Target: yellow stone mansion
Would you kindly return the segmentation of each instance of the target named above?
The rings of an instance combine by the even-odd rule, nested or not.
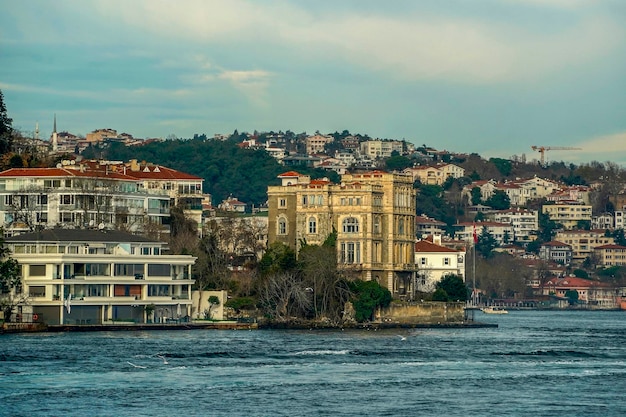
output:
[[[313,180],[308,176],[291,171],[278,176],[282,181],[281,186],[268,186],[269,219],[268,224],[268,243],[281,242],[298,252],[303,241],[309,244],[322,244],[333,230],[337,230],[337,259],[339,267],[352,277],[367,280],[375,280],[390,290],[395,297],[404,297],[413,293],[416,268],[414,263],[415,221],[415,192],[411,175],[377,171],[343,175],[339,185],[326,180]]]

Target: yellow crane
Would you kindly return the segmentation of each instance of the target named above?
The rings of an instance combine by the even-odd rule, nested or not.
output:
[[[541,155],[540,160],[542,166],[544,166],[545,156],[545,152],[551,150],[582,150],[582,148],[570,147],[561,147],[541,146],[531,146],[532,150],[540,152]]]

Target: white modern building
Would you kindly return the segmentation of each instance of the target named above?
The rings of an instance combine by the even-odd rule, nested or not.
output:
[[[53,325],[66,324],[112,324],[116,322],[156,322],[161,323],[192,316],[191,286],[195,282],[191,278],[191,268],[196,258],[189,255],[171,255],[166,253],[167,248],[165,243],[118,231],[109,231],[70,229],[51,229],[7,238],[5,244],[11,252],[11,257],[19,263],[23,282],[22,291],[28,297],[26,303],[17,307],[16,316],[23,321],[35,321]]]

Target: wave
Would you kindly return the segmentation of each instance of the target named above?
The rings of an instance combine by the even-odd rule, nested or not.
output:
[[[493,352],[492,355],[501,356],[531,356],[554,357],[584,358],[594,358],[598,356],[589,353],[580,351],[568,350],[536,350],[538,351],[524,352]]]
[[[306,351],[302,351],[294,353],[294,355],[345,355],[351,353],[349,350],[304,350]]]

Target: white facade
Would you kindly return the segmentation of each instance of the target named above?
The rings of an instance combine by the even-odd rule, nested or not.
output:
[[[415,263],[417,267],[417,290],[424,292],[432,292],[436,290],[436,285],[445,275],[456,275],[461,276],[465,281],[465,258],[466,254],[464,250],[454,250],[426,240],[420,240],[415,245]]]
[[[18,307],[17,313],[26,321],[31,317],[36,321],[51,324],[112,324],[116,322],[166,322],[191,316],[191,268],[197,258],[187,255],[165,255],[165,243],[117,231],[51,229],[7,238],[5,242],[15,260],[20,264],[23,283],[23,292],[29,296],[27,303]],[[149,315],[146,306],[150,306],[153,310]]]
[[[493,215],[493,220],[496,222],[510,224],[513,228],[513,239],[518,242],[526,243],[534,240],[534,236],[538,229],[538,211],[534,210],[515,209],[497,211]]]

